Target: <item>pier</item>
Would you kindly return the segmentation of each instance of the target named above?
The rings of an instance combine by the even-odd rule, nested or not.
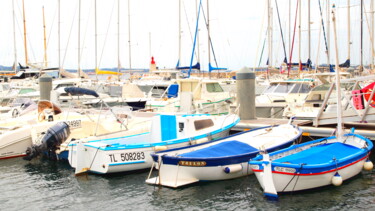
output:
[[[320,137],[326,137],[334,135],[336,129],[336,125],[326,126],[320,126],[318,127],[312,126],[312,120],[294,120],[293,123],[301,128],[303,132],[303,136]],[[288,123],[289,119],[280,119],[260,118],[250,120],[241,120],[237,125],[232,128],[232,130],[237,132],[241,131],[254,129],[265,126],[274,125],[284,124]],[[350,132],[350,130],[353,126],[355,129],[355,133],[369,138],[374,141],[375,139],[375,124],[369,123],[358,123],[352,122],[354,123],[344,123],[345,133]]]

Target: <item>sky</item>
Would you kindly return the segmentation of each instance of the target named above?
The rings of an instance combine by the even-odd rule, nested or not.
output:
[[[181,14],[179,11],[179,0],[97,0],[97,32],[95,36],[94,0],[60,0],[60,64],[65,69],[85,69],[118,67],[118,59],[123,68],[149,68],[150,57],[154,56],[158,68],[174,68],[179,60],[179,48],[181,53],[180,66],[188,66],[192,57],[193,43],[197,19],[196,3],[200,1],[190,0],[181,0]],[[268,42],[266,38],[267,20],[267,0],[262,0],[208,0],[210,33],[217,66],[237,70],[243,67],[265,66],[268,58]],[[58,0],[24,0],[28,56],[29,62],[41,64],[44,60],[43,9],[44,5],[45,18],[48,67],[55,67],[59,66],[58,29]],[[22,10],[22,0],[1,0],[0,5],[0,65],[11,66],[15,59],[14,39],[16,44],[17,61],[25,65],[24,32]],[[295,18],[297,0],[271,0],[272,14],[272,65],[280,66],[284,58],[284,54],[276,5],[277,1],[280,16],[280,20],[288,57],[289,56]],[[327,63],[318,0],[311,0],[311,49],[310,58],[313,63]],[[336,4],[338,55],[341,64],[348,58],[348,44],[347,0],[329,0],[330,5]],[[307,0],[301,0],[301,39],[296,31],[292,58],[292,62],[298,62],[300,56],[302,63],[308,60],[308,37]],[[351,64],[360,64],[360,0],[351,0],[351,18],[350,22],[351,42]],[[203,70],[208,70],[208,34],[202,12],[207,16],[207,0],[202,0],[203,9],[198,23],[199,41],[195,48],[194,64],[199,59]],[[369,32],[370,0],[365,0],[365,9],[363,39],[363,63],[368,64],[371,58],[371,45]],[[333,28],[330,26],[330,62],[335,63]],[[327,0],[321,0],[325,25],[326,24]],[[13,27],[12,1],[15,5],[15,33]],[[215,60],[211,49],[211,64],[215,66]],[[97,58],[95,54],[95,37],[97,37]],[[181,32],[179,28],[179,13],[181,16]],[[265,42],[262,60],[260,60],[263,44]],[[181,49],[179,45],[179,34],[181,34]],[[291,2],[291,13],[289,13],[289,2]],[[81,6],[79,11],[79,1]]]

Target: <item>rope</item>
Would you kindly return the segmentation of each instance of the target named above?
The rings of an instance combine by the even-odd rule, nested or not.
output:
[[[294,174],[294,176],[292,178],[283,189],[281,192],[285,192],[284,191],[289,185],[294,178],[295,178],[296,174]],[[304,165],[306,164],[302,163],[301,166],[297,172],[301,171],[303,166]],[[294,188],[293,186],[293,191],[294,189],[296,184],[295,182]],[[298,176],[299,178],[299,174],[298,172]],[[296,182],[298,181],[298,177],[297,180]]]
[[[295,34],[296,30],[297,16],[299,4],[299,1],[297,1],[296,10],[295,20],[294,29],[292,42],[292,46],[290,54],[290,58],[289,61],[290,61],[288,65],[288,78],[290,74],[291,63],[292,59],[292,54],[294,47]]]
[[[278,6],[277,0],[275,0],[276,7],[278,18],[279,25],[281,34],[282,41],[283,47],[285,58],[285,62],[288,63],[287,60],[287,56],[286,52],[285,43],[284,39],[283,32],[281,24],[279,11]]]

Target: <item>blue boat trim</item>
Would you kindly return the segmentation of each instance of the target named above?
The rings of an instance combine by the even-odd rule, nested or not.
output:
[[[158,142],[156,143],[144,143],[138,144],[140,143],[134,144],[112,144],[109,146],[101,147],[90,145],[90,143],[93,143],[99,141],[105,143],[105,141],[117,139],[124,139],[127,137],[133,137],[138,135],[136,135],[128,136],[119,138],[107,139],[103,140],[91,141],[87,143],[83,144],[87,147],[90,147],[106,151],[117,150],[131,149],[144,148],[159,146],[171,145],[176,144],[187,142],[194,140],[205,138],[209,136],[215,135],[230,129],[240,121],[238,118],[235,122],[220,129],[219,129],[207,134],[204,134],[188,138],[174,140]],[[137,134],[139,135],[143,135],[148,133],[144,133],[142,134]]]
[[[163,164],[178,165],[179,161],[203,161],[207,164],[204,166],[216,166],[236,164],[246,162],[258,155],[259,151],[253,151],[246,153],[241,154],[232,156],[212,157],[180,157],[164,155],[161,156]],[[277,146],[267,149],[268,152],[272,152],[283,148],[288,147],[302,135],[302,131],[299,127],[299,132],[294,138],[289,141]],[[151,155],[154,161],[154,162],[158,162],[158,155],[167,152],[175,151],[193,147],[191,146],[185,146],[187,147],[176,148],[168,150],[162,151],[157,152],[159,153],[152,153]],[[212,142],[216,142],[227,139],[232,139],[236,136],[251,132],[257,130],[268,128],[273,126],[265,126],[267,127],[258,128],[254,130],[246,131],[234,134],[230,136],[221,138]],[[208,143],[203,143],[199,144],[192,146],[197,147]]]
[[[113,163],[109,164],[109,166],[113,166],[124,165],[132,164],[145,163],[144,159],[143,161],[136,161],[121,163]]]
[[[295,168],[296,172],[294,174],[304,175],[302,174],[319,174],[341,168],[345,166],[351,165],[361,160],[365,159],[368,155],[369,151],[373,148],[373,143],[369,139],[357,134],[348,133],[343,136],[345,137],[354,136],[363,140],[368,144],[366,148],[358,149],[356,153],[349,155],[351,156],[342,157],[336,160],[336,163],[332,158],[331,160],[327,159],[328,162],[321,163],[317,164],[301,163],[281,163],[276,160],[272,162],[272,170],[275,171],[275,167]],[[290,147],[276,152],[270,153],[270,157],[271,156],[283,153],[292,150],[303,147],[303,146],[312,145],[320,142],[324,142],[327,140],[334,139],[337,137],[333,136],[331,137],[318,139],[314,141],[307,142],[302,144],[294,145]],[[264,163],[262,155],[259,155],[249,162],[250,165],[257,165],[258,167],[257,171],[263,171],[263,163]],[[336,143],[341,143],[339,142],[333,142]]]

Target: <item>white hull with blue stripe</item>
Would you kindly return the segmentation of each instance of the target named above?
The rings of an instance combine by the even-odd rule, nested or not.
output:
[[[320,139],[289,147],[289,148],[274,152],[269,154],[269,159],[264,159],[264,155],[260,155],[249,162],[250,165],[255,174],[267,197],[277,198],[277,193],[307,190],[329,185],[341,185],[342,182],[360,173],[364,167],[366,161],[369,162],[368,157],[373,145],[370,139],[351,133],[344,136],[342,141],[338,141],[335,136]],[[269,193],[266,190],[269,185],[273,185],[275,192]],[[270,166],[269,170],[266,169],[266,166]],[[267,180],[267,175],[271,176]]]
[[[86,172],[102,174],[132,171],[150,168],[153,162],[150,154],[157,151],[192,145],[217,139],[228,135],[230,129],[240,121],[237,115],[214,116],[203,114],[199,115],[183,115],[179,116],[173,115],[159,115],[152,118],[151,125],[151,132],[139,134],[131,136],[92,141],[85,143],[78,142],[69,144],[69,152],[68,159],[71,166],[76,169],[76,174]]]
[[[252,172],[247,162],[261,151],[272,151],[290,146],[294,141],[298,140],[302,132],[298,127],[290,124],[276,126],[271,126],[250,131],[239,133],[208,143],[163,151],[158,152],[152,155],[156,166],[159,170],[157,177],[147,179],[146,183],[150,184],[161,185],[175,188],[200,181],[210,181],[231,179],[251,174]]]

